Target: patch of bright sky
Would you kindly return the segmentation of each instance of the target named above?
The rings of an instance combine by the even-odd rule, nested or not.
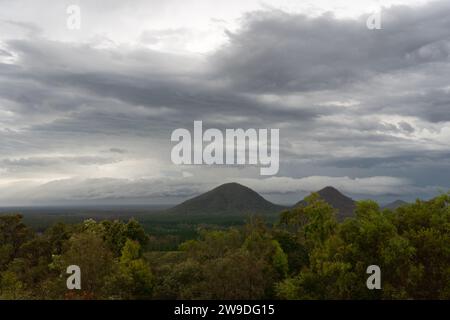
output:
[[[258,0],[167,0],[163,1],[149,0],[124,1],[114,0],[105,1],[67,0],[58,1],[48,0],[27,1],[23,0],[1,0],[0,22],[2,29],[9,28],[0,38],[4,39],[15,33],[10,29],[21,28],[30,35],[31,29],[26,30],[26,24],[40,28],[43,36],[49,39],[60,41],[87,42],[102,47],[109,47],[117,45],[141,45],[158,50],[179,53],[206,53],[214,50],[227,41],[225,30],[236,30],[239,26],[240,20],[245,13],[253,11],[277,9],[292,13],[301,13],[312,16],[320,15],[325,12],[332,12],[338,18],[356,17],[364,13],[376,12],[382,6],[386,7],[397,4],[420,5],[430,0],[266,0],[262,1]],[[72,4],[80,5],[82,19],[81,30],[75,31],[68,30],[66,26],[67,7]],[[11,21],[23,23],[20,25],[10,25]]]

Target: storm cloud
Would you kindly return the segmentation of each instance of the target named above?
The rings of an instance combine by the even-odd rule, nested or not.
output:
[[[446,1],[431,1],[419,6],[395,5],[381,8],[382,30],[370,30],[365,26],[369,11],[350,17],[337,17],[332,10],[315,15],[305,12],[268,7],[249,11],[244,9],[236,23],[229,29],[211,13],[211,25],[222,41],[205,52],[188,52],[189,40],[198,44],[200,31],[186,28],[150,29],[136,32],[134,40],[127,42],[111,39],[95,33],[79,39],[49,33],[43,21],[14,21],[14,14],[0,21],[7,31],[0,38],[0,205],[129,199],[144,201],[176,202],[228,181],[240,181],[278,202],[295,203],[304,193],[332,185],[357,198],[373,197],[380,200],[426,198],[450,187],[450,3]],[[202,120],[206,128],[280,128],[280,171],[277,177],[261,178],[256,167],[176,166],[170,160],[170,133],[178,128],[192,129],[194,120]],[[134,8],[117,3],[105,15],[108,19],[120,13],[133,16]],[[90,15],[100,14],[100,8],[90,8]],[[4,5],[16,10],[11,1],[0,1]]]

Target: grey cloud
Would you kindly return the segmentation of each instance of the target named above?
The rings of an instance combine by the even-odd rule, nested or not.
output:
[[[136,180],[124,179],[103,178],[99,179],[66,179],[53,181],[42,185],[37,188],[33,187],[23,193],[32,199],[41,201],[68,200],[95,200],[133,198],[140,198],[173,197],[188,197],[197,194],[201,191],[204,191],[202,187],[191,182],[187,183],[177,180],[140,179]]]
[[[36,25],[35,24],[21,21],[5,20],[0,20],[0,25],[4,28],[7,26],[11,27],[10,26],[18,28],[25,31],[28,36],[28,37],[32,38],[41,36],[43,31],[41,28]]]
[[[127,150],[119,148],[111,148],[110,147],[109,152],[114,153],[123,154],[127,153]]]
[[[249,15],[243,28],[237,33],[229,33],[230,45],[224,50],[218,52],[214,61],[217,65],[217,77],[225,77],[238,88],[255,92],[284,92],[317,90],[341,88],[385,72],[392,72],[430,62],[448,61],[448,41],[450,25],[450,4],[446,1],[440,1],[427,6],[418,8],[396,7],[382,11],[383,29],[374,31],[366,29],[366,15],[357,20],[340,20],[330,14],[316,18],[280,12],[257,12]]]
[[[253,120],[247,126],[254,127],[260,123],[270,124],[293,116],[304,121],[318,116],[319,112],[312,107],[292,110],[284,109],[274,113],[273,108],[227,88],[211,85],[207,76],[201,72],[186,73],[182,71],[174,73],[160,66],[158,70],[153,70],[152,51],[147,51],[151,57],[135,59],[127,59],[128,64],[122,63],[124,55],[115,50],[100,50],[87,47],[75,48],[71,52],[65,44],[59,44],[41,39],[35,42],[22,40],[9,42],[9,46],[19,53],[21,67],[9,71],[8,79],[3,79],[3,85],[0,93],[4,99],[8,99],[20,105],[14,110],[18,115],[27,113],[26,119],[44,113],[54,120],[32,123],[28,126],[30,131],[105,133],[114,134],[128,132],[148,135],[149,131],[167,134],[167,129],[188,125],[194,120],[219,115],[231,117],[239,113]],[[81,56],[91,57],[85,65],[81,60]],[[171,64],[187,64],[178,58]],[[141,106],[155,112],[140,112]],[[35,61],[48,62],[44,68]],[[104,63],[104,59],[112,61],[110,65]],[[179,115],[167,118],[171,114]],[[158,110],[165,111],[158,115]],[[131,58],[137,55],[130,53]]]
[[[398,127],[402,130],[408,133],[413,133],[415,130],[409,123],[405,121],[402,121],[398,123]]]
[[[397,184],[369,189],[370,177],[397,177],[396,182],[409,181],[401,193],[419,194],[434,185],[448,186],[447,175],[437,173],[449,168],[447,143],[450,99],[448,90],[450,21],[450,4],[444,0],[417,8],[395,7],[383,11],[383,30],[367,31],[364,17],[357,19],[338,19],[329,14],[316,18],[277,11],[254,12],[244,17],[242,29],[229,34],[229,44],[210,55],[199,57],[163,53],[139,47],[117,47],[101,48],[88,44],[51,41],[39,36],[8,41],[4,50],[18,58],[16,64],[0,64],[0,149],[3,159],[0,164],[7,172],[0,172],[2,178],[26,180],[35,168],[44,168],[42,175],[57,173],[61,176],[76,176],[69,180],[58,180],[34,187],[22,197],[46,198],[50,195],[67,199],[120,199],[130,197],[188,197],[228,179],[240,178],[257,179],[254,168],[220,170],[216,168],[185,169],[196,178],[189,180],[170,179],[176,170],[170,161],[170,132],[181,127],[191,129],[194,120],[204,120],[204,127],[227,128],[280,128],[281,158],[280,176],[296,179],[309,176],[328,177],[323,181],[340,183],[351,192],[363,182],[368,194],[380,195],[394,192]],[[100,172],[106,176],[91,180],[82,172],[93,172],[95,168],[119,163],[123,159],[131,163]],[[156,41],[160,38],[176,36],[176,29],[142,34],[146,41]],[[167,177],[155,179],[135,179],[140,175]],[[277,180],[268,192],[282,186],[283,180]],[[310,180],[295,180],[295,185],[307,182],[316,187]],[[64,154],[53,157],[44,154]]]
[[[13,55],[8,51],[0,48],[0,56],[8,57],[12,57]]]
[[[28,168],[43,167],[49,167],[59,165],[83,165],[87,166],[92,165],[98,165],[115,163],[121,160],[119,159],[102,157],[94,156],[67,156],[55,157],[47,156],[45,157],[37,157],[4,159],[0,160],[0,168],[11,170],[18,170],[22,171]]]
[[[407,166],[416,165],[419,163],[441,164],[446,163],[450,164],[450,152],[436,152],[430,151],[426,153],[419,151],[403,151],[401,155],[382,157],[355,157],[344,159],[339,159],[327,160],[323,162],[324,164],[350,168],[355,167],[372,168],[376,166],[388,166],[396,168]]]

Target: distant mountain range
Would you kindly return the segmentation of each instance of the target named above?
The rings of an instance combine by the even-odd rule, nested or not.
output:
[[[382,205],[382,209],[388,209],[392,210],[397,209],[397,208],[402,206],[408,204],[408,203],[402,200],[396,200],[392,202],[383,206]]]
[[[200,195],[186,201],[165,211],[168,213],[186,215],[229,215],[264,214],[274,214],[286,209],[307,205],[305,199],[301,200],[291,207],[278,205],[267,200],[253,190],[247,187],[237,183],[226,183]],[[328,186],[316,192],[321,198],[337,210],[337,219],[341,221],[348,217],[353,217],[355,208],[355,201],[342,193],[333,187]],[[382,207],[384,209],[395,209],[405,204],[403,200],[397,200]]]
[[[207,192],[186,201],[166,211],[171,214],[192,215],[234,215],[257,214],[274,214],[290,207],[275,204],[267,200],[253,190],[247,187],[237,183],[228,183],[219,186]],[[342,194],[336,189],[332,187],[327,187],[318,191],[319,196],[332,206],[338,210],[338,220],[342,220],[353,215],[355,204],[354,200]],[[305,206],[305,201],[301,200],[292,207]]]

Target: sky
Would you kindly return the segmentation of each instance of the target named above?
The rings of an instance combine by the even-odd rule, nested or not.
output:
[[[0,0],[0,206],[87,204],[174,204],[226,182],[241,182],[276,203],[293,204],[310,192],[331,185],[356,199],[370,198],[383,202],[401,199],[429,198],[450,189],[450,1],[367,0],[349,1],[236,1],[178,0],[156,1],[90,1]],[[178,128],[192,129],[194,120],[202,120],[205,128],[280,128],[280,170],[276,176],[261,176],[258,166],[240,166],[174,165],[170,159],[172,131]],[[67,7],[74,4],[81,8],[81,28],[73,31],[67,27]],[[366,21],[373,13],[380,13],[381,29],[368,29]]]

